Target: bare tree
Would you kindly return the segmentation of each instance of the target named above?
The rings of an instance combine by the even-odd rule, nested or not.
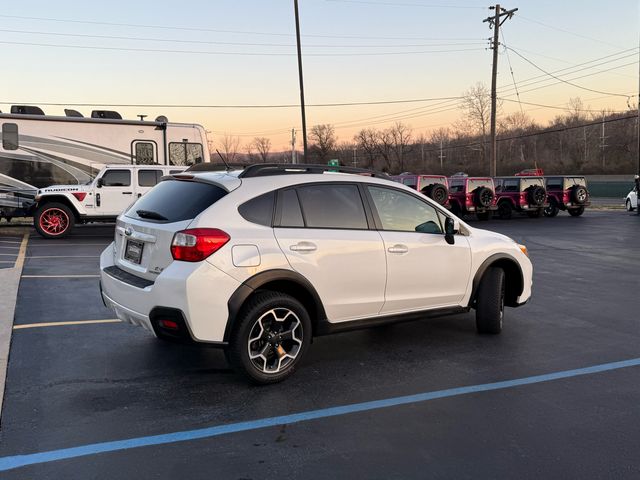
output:
[[[223,151],[225,155],[225,159],[227,163],[234,163],[239,152],[240,146],[240,138],[236,136],[225,134],[220,141]]]
[[[316,158],[320,163],[324,163],[328,161],[335,150],[337,145],[337,139],[333,125],[329,124],[320,124],[312,127],[309,136],[312,142],[310,149],[311,156]]]
[[[507,115],[498,122],[498,131],[501,133],[521,133],[532,129],[536,127],[535,122],[526,113],[517,111]]]
[[[356,144],[358,150],[364,153],[364,159],[366,163],[363,163],[363,166],[367,165],[374,168],[374,163],[378,153],[378,139],[376,129],[362,129],[355,135],[353,139]]]
[[[406,154],[410,153],[411,149],[411,145],[412,129],[401,122],[397,122],[392,126],[388,130],[393,145],[392,152],[393,156],[398,164],[400,172],[404,172],[405,168],[404,161]]]
[[[380,157],[382,157],[383,163],[382,171],[386,172],[390,172],[392,169],[392,153],[394,146],[393,139],[388,129],[383,131],[377,131],[377,151]]]
[[[477,134],[481,136],[482,147],[480,150],[481,155],[480,160],[481,165],[484,165],[486,156],[486,139],[490,125],[491,99],[490,93],[487,87],[479,81],[476,85],[468,89],[463,95],[460,108],[465,112],[466,116],[465,120],[468,127]],[[458,126],[463,127],[463,125]]]
[[[271,147],[271,140],[265,137],[255,137],[251,143],[252,147],[256,149],[260,158],[263,163],[266,163],[268,158]]]

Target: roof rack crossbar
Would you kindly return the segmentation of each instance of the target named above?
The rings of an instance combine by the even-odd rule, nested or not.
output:
[[[367,175],[372,177],[389,179],[389,176],[385,173],[367,169],[361,168],[342,166],[335,166],[316,164],[286,164],[267,163],[263,164],[256,164],[248,166],[240,173],[239,178],[248,178],[266,176],[292,174],[318,174],[328,172],[334,172]]]

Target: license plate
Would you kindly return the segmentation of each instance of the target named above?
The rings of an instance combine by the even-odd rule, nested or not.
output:
[[[144,244],[141,242],[131,240],[127,240],[124,256],[124,259],[132,263],[137,264],[141,264],[142,255]]]

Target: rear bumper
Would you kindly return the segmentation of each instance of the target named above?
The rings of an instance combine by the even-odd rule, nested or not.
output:
[[[222,344],[225,330],[229,315],[227,301],[240,284],[239,282],[206,261],[197,263],[174,261],[150,284],[143,286],[145,282],[134,282],[125,275],[118,274],[114,260],[114,244],[112,243],[102,253],[100,259],[100,281],[102,297],[106,305],[113,310],[118,318],[125,322],[140,326],[160,337],[164,337],[157,320],[166,315],[168,311],[173,312],[168,319],[182,321],[191,339],[198,342]]]

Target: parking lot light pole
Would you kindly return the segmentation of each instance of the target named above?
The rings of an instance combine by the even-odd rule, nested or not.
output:
[[[307,143],[306,120],[305,108],[304,91],[303,77],[300,32],[298,2],[298,0],[294,0],[295,21],[296,27],[297,52],[298,64],[301,108],[302,124],[303,149],[304,161],[306,163],[308,158],[307,153]]]

